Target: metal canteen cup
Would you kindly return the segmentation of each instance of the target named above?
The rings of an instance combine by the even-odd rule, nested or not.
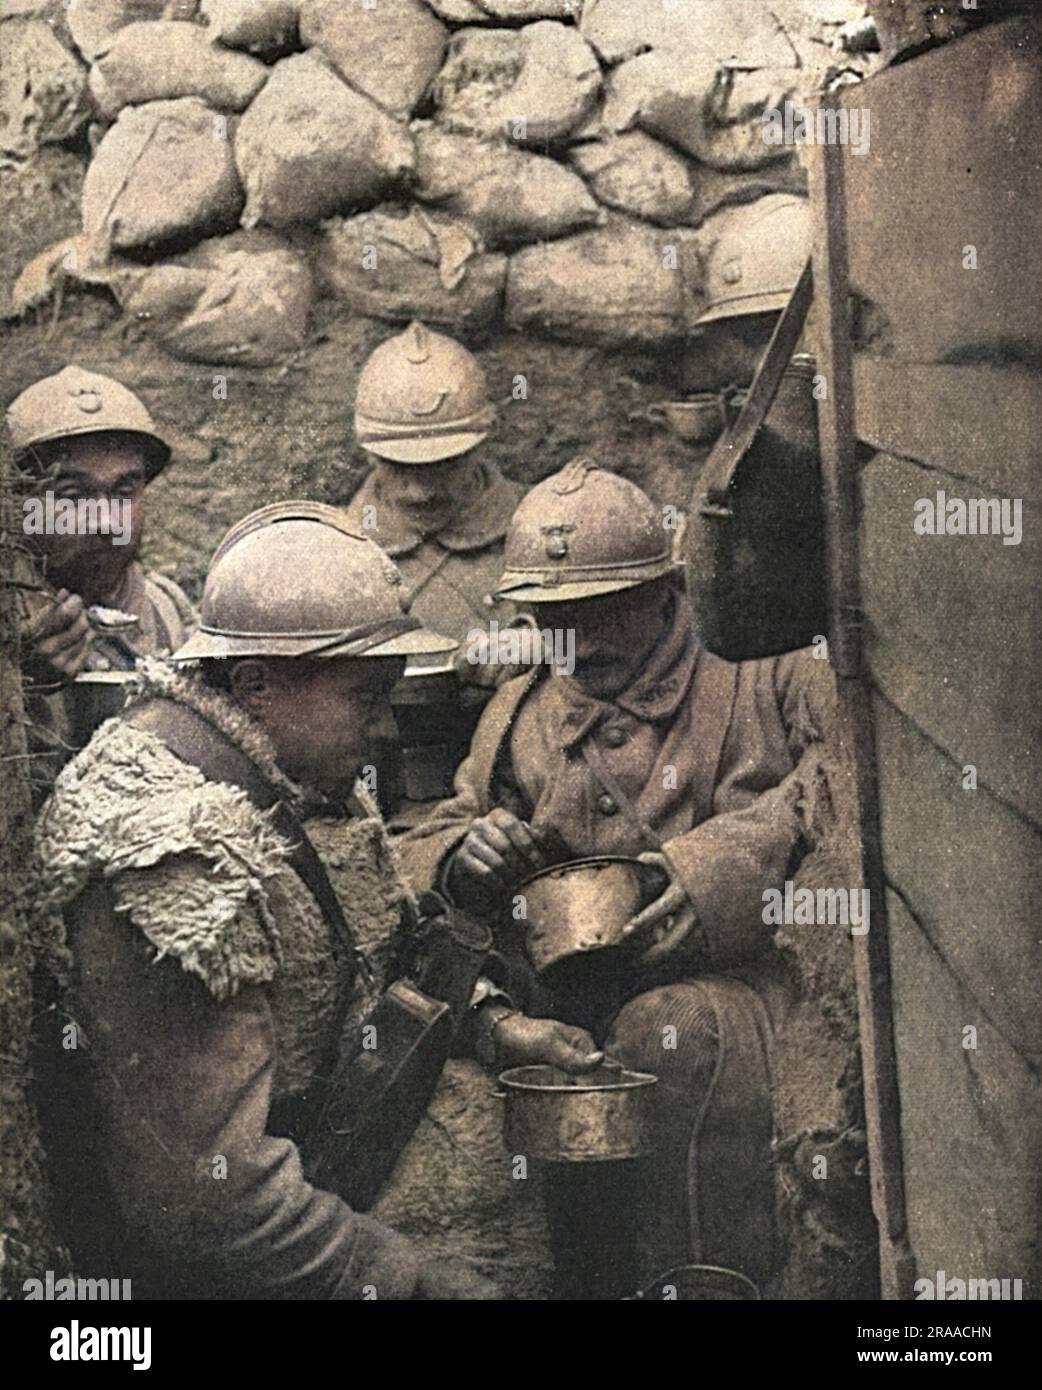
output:
[[[658,1083],[654,1075],[626,1070],[617,1062],[607,1061],[595,1072],[575,1077],[549,1065],[527,1066],[507,1070],[498,1078],[502,1089],[496,1094],[505,1099],[504,1137],[509,1152],[544,1161],[561,1163],[621,1161],[640,1157],[648,1152],[648,1104],[652,1088]]]
[[[597,856],[556,865],[530,877],[519,886],[528,925],[525,952],[542,983],[552,990],[576,986],[613,971],[624,949],[622,929],[634,915],[660,895],[666,885],[662,872],[629,856]]]
[[[696,393],[686,400],[656,402],[648,407],[644,417],[653,423],[665,422],[678,438],[691,442],[703,442],[714,439],[721,433],[726,424],[722,400],[718,393]]]

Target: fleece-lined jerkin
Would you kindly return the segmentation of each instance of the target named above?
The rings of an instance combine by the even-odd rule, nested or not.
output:
[[[362,1014],[372,999],[353,973],[309,891],[287,863],[288,846],[244,793],[178,760],[154,735],[114,718],[62,772],[38,823],[31,920],[48,952],[90,1060],[92,1120],[122,1242],[120,1267],[160,1297],[355,1297],[375,1279],[380,1297],[408,1297],[417,1257],[398,1237],[305,1182],[293,1138],[271,1134],[271,1113],[306,1092],[328,1045],[339,998],[349,990],[348,1016]],[[380,988],[395,950],[404,884],[378,813],[368,800],[358,817],[312,816],[304,821]],[[260,729],[224,697],[154,661],[142,668],[140,700],[157,694],[189,705],[250,757],[300,815],[307,815],[303,793],[278,769],[271,744]],[[76,1134],[73,1116],[62,1132]]]

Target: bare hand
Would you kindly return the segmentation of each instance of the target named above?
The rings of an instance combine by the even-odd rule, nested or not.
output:
[[[482,1276],[461,1266],[430,1261],[421,1266],[414,1291],[414,1298],[423,1301],[487,1301],[500,1300],[502,1296],[495,1285]]]
[[[596,1069],[604,1060],[604,1053],[597,1049],[590,1034],[583,1029],[551,1019],[529,1018],[521,1014],[513,1014],[503,1019],[496,1026],[493,1034],[498,1068],[544,1064],[551,1065],[571,1074],[582,1074]]]
[[[21,639],[26,649],[24,664],[26,675],[30,680],[40,684],[63,683],[71,680],[85,667],[93,642],[93,633],[82,598],[62,588],[31,617],[22,630]]]
[[[697,930],[698,922],[696,910],[685,889],[675,881],[668,858],[662,854],[649,853],[639,856],[641,862],[647,863],[669,874],[669,882],[660,896],[632,918],[622,929],[623,942],[636,950],[640,964],[646,967],[656,966],[669,956]]]
[[[543,857],[537,840],[530,826],[502,808],[496,808],[485,817],[475,820],[452,860],[449,883],[453,896],[460,906],[482,908],[496,893],[510,892],[517,883],[543,867]]]

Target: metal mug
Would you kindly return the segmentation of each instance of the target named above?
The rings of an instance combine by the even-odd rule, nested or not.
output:
[[[664,401],[654,403],[648,407],[645,418],[654,423],[665,422],[677,437],[690,442],[705,442],[716,438],[723,430],[726,422],[722,400],[717,393],[704,392],[696,394],[682,401]]]
[[[528,924],[525,943],[527,956],[543,983],[551,989],[573,986],[603,969],[610,974],[624,942],[621,929],[641,910],[658,896],[666,886],[662,872],[629,856],[597,856],[572,861],[545,869],[522,882],[517,891],[524,897],[525,920]]]

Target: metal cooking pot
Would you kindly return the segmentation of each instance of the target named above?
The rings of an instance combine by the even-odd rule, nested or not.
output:
[[[527,923],[526,952],[537,973],[550,990],[571,987],[596,974],[596,969],[613,970],[623,944],[622,929],[630,919],[663,891],[666,885],[662,872],[631,857],[603,856],[580,859],[546,869],[522,882],[518,890],[524,897]],[[591,955],[595,957],[597,967],[591,968]]]
[[[649,1127],[647,1109],[651,1091],[658,1079],[653,1075],[625,1070],[620,1063],[608,1061],[597,1070],[577,1078],[549,1065],[519,1067],[503,1072],[499,1079],[505,1101],[504,1138],[510,1153],[551,1162],[603,1162],[638,1158],[647,1152]]]

